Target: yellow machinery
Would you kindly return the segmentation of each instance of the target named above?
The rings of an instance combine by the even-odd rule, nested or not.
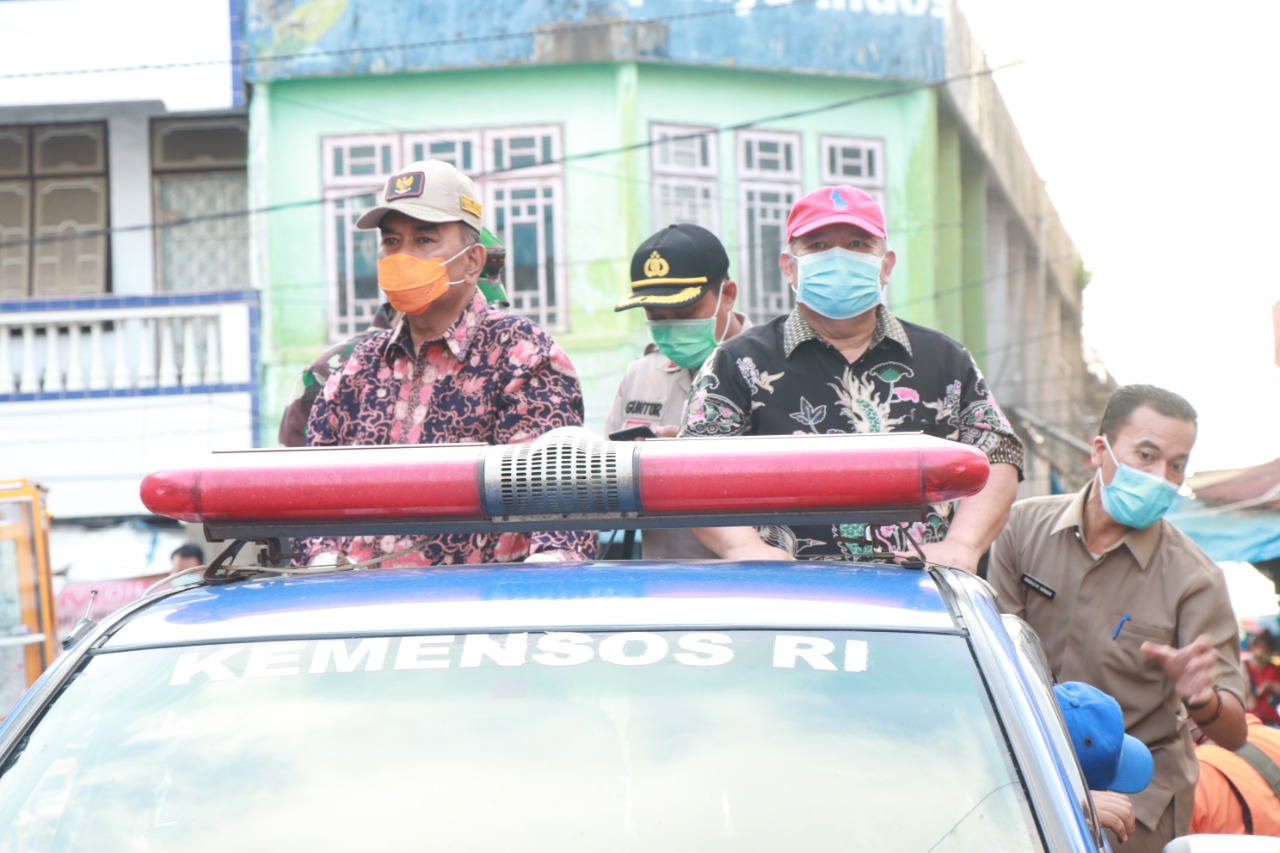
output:
[[[6,715],[27,688],[52,661],[58,650],[49,550],[49,516],[45,508],[44,488],[24,479],[0,480],[0,717]]]

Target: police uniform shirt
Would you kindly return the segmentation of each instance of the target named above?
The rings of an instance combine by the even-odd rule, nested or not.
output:
[[[634,426],[646,425],[652,427],[680,425],[683,407],[690,388],[694,371],[680,368],[659,352],[654,344],[649,344],[644,354],[629,364],[605,423],[605,435]],[[641,533],[642,556],[647,559],[717,559],[717,554],[703,546],[688,528],[648,528]],[[744,315],[735,313],[744,330],[752,325]]]
[[[1091,485],[1076,494],[1033,498],[1018,502],[992,548],[987,578],[997,592],[1000,611],[1022,617],[1038,633],[1053,674],[1060,681],[1084,681],[1114,696],[1124,711],[1126,731],[1150,747],[1156,765],[1150,787],[1132,797],[1137,819],[1149,829],[1156,825],[1171,800],[1175,799],[1174,826],[1184,835],[1190,822],[1197,765],[1180,698],[1159,663],[1145,658],[1140,647],[1145,640],[1181,648],[1203,633],[1211,637],[1220,659],[1218,685],[1240,699],[1245,691],[1239,664],[1239,637],[1222,570],[1182,532],[1163,519],[1145,530],[1134,530],[1110,550],[1096,558],[1086,548],[1080,525]]]

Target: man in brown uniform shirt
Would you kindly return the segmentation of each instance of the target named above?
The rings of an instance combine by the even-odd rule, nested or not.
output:
[[[1024,618],[1039,635],[1056,679],[1087,682],[1115,697],[1124,711],[1126,731],[1151,748],[1155,775],[1147,789],[1132,796],[1138,824],[1121,851],[1158,851],[1175,836],[1188,833],[1198,770],[1185,719],[1188,715],[1219,744],[1235,750],[1246,738],[1238,631],[1221,569],[1185,535],[1161,518],[1183,480],[1196,429],[1196,411],[1180,396],[1152,386],[1132,385],[1119,388],[1108,401],[1091,455],[1099,474],[1080,493],[1028,499],[1014,504],[1008,523],[992,547],[989,574],[1001,610]]]

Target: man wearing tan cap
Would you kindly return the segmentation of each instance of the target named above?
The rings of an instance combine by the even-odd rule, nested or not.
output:
[[[696,436],[855,433],[914,431],[977,446],[992,463],[988,483],[980,493],[951,504],[930,507],[922,524],[874,526],[864,524],[715,528],[695,531],[701,541],[722,557],[733,559],[852,559],[877,551],[913,555],[916,541],[929,561],[973,571],[1008,517],[1023,462],[1023,446],[1000,410],[972,356],[962,345],[942,333],[895,318],[881,300],[895,262],[880,205],[871,195],[850,186],[829,186],[813,191],[796,202],[787,220],[787,247],[779,259],[784,280],[796,291],[797,307],[789,314],[753,328],[716,349],[694,382],[680,434]]]
[[[579,380],[565,352],[530,319],[492,309],[476,287],[487,258],[481,238],[481,203],[473,182],[447,162],[429,160],[412,163],[387,181],[380,204],[362,215],[356,226],[380,231],[379,285],[401,317],[389,329],[369,335],[356,345],[341,370],[329,377],[312,410],[305,430],[309,446],[485,442],[495,444],[527,442],[554,428],[583,424],[583,405]],[[528,559],[590,559],[595,551],[595,534],[587,532],[448,534],[424,536],[366,536],[306,540],[298,545],[310,564],[375,561],[374,566],[507,562]]]
[[[606,435],[617,435],[622,431],[645,427],[656,436],[675,437],[680,423],[681,411],[695,372],[719,343],[736,335],[751,322],[734,309],[738,285],[728,277],[729,258],[720,240],[708,230],[695,224],[673,224],[646,239],[634,253],[631,265],[631,294],[616,307],[617,311],[643,307],[652,341],[642,355],[629,364],[605,424]],[[688,529],[647,529],[642,536],[642,556],[647,559],[713,559],[717,555],[702,545]]]

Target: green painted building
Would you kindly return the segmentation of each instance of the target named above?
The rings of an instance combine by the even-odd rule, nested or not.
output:
[[[352,224],[387,178],[406,163],[429,156],[449,160],[476,179],[483,195],[484,221],[507,245],[506,285],[513,307],[545,326],[569,353],[583,381],[588,426],[599,430],[625,366],[648,342],[641,312],[612,310],[628,289],[630,254],[646,236],[673,221],[696,221],[722,236],[740,292],[738,307],[759,322],[794,304],[777,271],[786,216],[793,199],[822,184],[854,183],[882,199],[898,261],[889,291],[890,307],[902,317],[946,330],[973,350],[1004,404],[1056,422],[1092,405],[1080,339],[1080,266],[961,20],[944,0],[826,0],[810,3],[697,0],[614,0],[585,9],[551,0],[499,0],[480,12],[452,4],[379,0],[249,4],[250,164],[254,281],[264,293],[262,443],[274,443],[275,422],[302,367],[330,342],[362,329],[381,301],[376,285],[376,237]]]

